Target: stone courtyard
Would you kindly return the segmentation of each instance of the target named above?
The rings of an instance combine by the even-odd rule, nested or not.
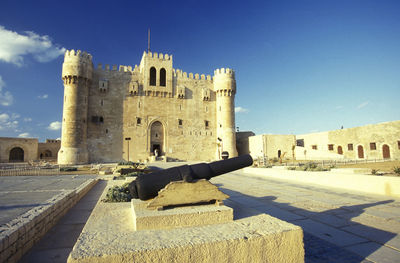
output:
[[[231,197],[224,203],[234,209],[234,220],[262,214],[266,214],[302,227],[304,234],[305,262],[397,262],[400,258],[400,208],[400,199],[379,195],[373,195],[352,191],[306,184],[273,178],[256,176],[238,171],[214,178],[210,181]],[[23,257],[22,262],[31,262],[39,260],[42,262],[65,262],[73,246],[102,191],[106,187],[104,181],[100,181],[81,201],[64,216],[52,230]],[[164,168],[175,164],[169,163],[156,163]],[[0,191],[3,195],[11,191],[1,188]],[[45,193],[48,185],[44,184],[42,189]],[[32,198],[30,203],[34,204],[39,201]],[[37,187],[34,191],[39,192],[41,187]],[[42,180],[42,176],[35,179]],[[33,184],[29,180],[25,183]],[[1,186],[6,185],[2,181]],[[19,187],[23,187],[22,181]]]

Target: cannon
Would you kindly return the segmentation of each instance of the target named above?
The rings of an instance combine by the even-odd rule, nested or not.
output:
[[[176,181],[192,182],[201,179],[205,179],[209,180],[213,177],[217,176],[243,168],[253,164],[253,158],[249,155],[242,155],[242,156],[231,158],[226,160],[222,160],[209,163],[202,163],[191,165],[185,165],[157,171],[147,174],[139,175],[136,180],[129,184],[128,188],[132,197],[136,199],[147,200],[156,197],[159,191],[171,182]]]

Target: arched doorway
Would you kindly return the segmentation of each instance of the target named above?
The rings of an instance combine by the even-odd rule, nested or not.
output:
[[[278,150],[278,158],[282,157],[281,156],[281,150]]]
[[[364,155],[363,146],[359,145],[357,149],[358,149],[358,158],[363,159],[364,157]]]
[[[390,159],[390,149],[388,145],[384,144],[382,147],[383,160],[384,159]]]
[[[164,135],[162,122],[156,121],[151,125],[150,138],[150,149],[151,153],[154,153],[157,148],[158,155],[162,155],[163,151]]]
[[[342,155],[343,154],[343,150],[341,146],[338,146],[338,154]]]
[[[10,150],[9,159],[10,162],[23,162],[24,160],[24,152],[22,148],[18,147],[15,147]]]

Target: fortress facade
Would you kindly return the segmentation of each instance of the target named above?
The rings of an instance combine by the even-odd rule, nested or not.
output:
[[[62,74],[64,91],[61,147],[58,156],[58,164],[78,164],[100,162],[114,162],[124,160],[134,161],[147,159],[152,156],[156,150],[161,157],[185,160],[202,160],[206,161],[220,159],[221,151],[228,151],[230,157],[237,156],[235,129],[234,100],[236,91],[235,72],[225,68],[214,70],[214,76],[188,73],[173,68],[173,60],[172,55],[144,52],[139,66],[119,66],[99,65],[94,69],[91,55],[85,52],[70,50],[65,53]]]

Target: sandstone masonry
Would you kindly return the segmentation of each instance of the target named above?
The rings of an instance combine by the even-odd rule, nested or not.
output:
[[[109,162],[125,160],[142,161],[154,155],[155,151],[164,159],[169,158],[184,160],[202,160],[207,161],[220,158],[222,151],[228,151],[231,158],[237,156],[235,130],[234,101],[236,90],[235,72],[225,68],[214,70],[214,77],[184,72],[174,68],[172,55],[144,52],[139,66],[113,66],[105,65],[105,69],[101,64],[94,70],[91,55],[85,52],[70,50],[65,53],[62,76],[64,84],[64,101],[62,127],[62,142],[58,157],[58,164],[78,164],[92,162]]]

